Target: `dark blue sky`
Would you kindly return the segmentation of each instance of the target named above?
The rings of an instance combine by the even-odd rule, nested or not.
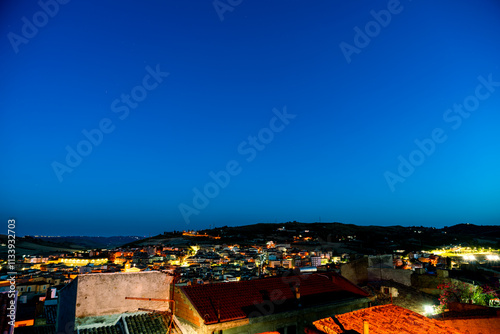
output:
[[[41,0],[42,5],[34,1],[3,1],[1,6],[0,121],[0,212],[2,219],[16,218],[18,235],[147,235],[168,231],[267,222],[304,221],[335,221],[365,225],[419,225],[440,227],[465,222],[487,225],[500,223],[500,39],[500,5],[495,1],[470,2],[378,1],[215,1],[187,1],[69,1]]]

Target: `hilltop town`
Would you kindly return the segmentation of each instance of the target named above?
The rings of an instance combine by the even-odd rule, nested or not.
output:
[[[57,300],[60,291],[77,279],[81,280],[88,275],[159,272],[169,276],[176,287],[186,287],[259,280],[292,275],[315,275],[320,274],[337,275],[363,288],[373,305],[382,305],[391,302],[423,315],[427,314],[426,306],[439,304],[440,283],[457,281],[474,286],[497,286],[500,275],[500,264],[498,246],[499,228],[466,224],[441,229],[421,227],[366,227],[336,223],[322,223],[308,224],[291,222],[282,224],[261,224],[238,227],[222,227],[199,231],[180,231],[166,232],[151,238],[127,238],[132,241],[118,247],[87,249],[76,244],[58,244],[45,238],[24,237],[17,243],[22,247],[31,247],[28,254],[19,255],[14,268],[7,269],[6,260],[2,261],[0,290],[7,292],[12,288],[6,272],[16,272],[15,286],[19,299],[16,325],[54,326],[56,322],[56,303],[49,300]],[[35,255],[37,244],[40,251]]]

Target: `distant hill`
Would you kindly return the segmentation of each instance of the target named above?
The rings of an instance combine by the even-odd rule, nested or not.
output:
[[[449,227],[446,227],[442,230],[448,233],[461,234],[465,234],[472,235],[476,237],[487,237],[492,238],[490,237],[500,238],[500,225],[496,226],[483,226],[471,224],[460,224]]]
[[[133,242],[125,246],[133,247],[157,244],[172,245],[209,244],[235,243],[245,245],[263,244],[271,240],[277,243],[293,243],[297,248],[308,249],[320,248],[342,252],[348,250],[365,254],[385,252],[390,252],[396,250],[416,250],[429,249],[442,246],[461,244],[465,246],[483,246],[500,247],[500,226],[482,226],[471,224],[459,224],[451,227],[439,228],[419,226],[362,226],[350,224],[318,222],[314,223],[303,223],[294,221],[285,223],[262,223],[250,225],[228,227],[227,226],[198,231],[198,236],[188,235],[183,235],[179,232],[175,233],[167,233]],[[293,239],[300,236],[301,240]]]
[[[62,252],[72,252],[80,250],[99,249],[110,249],[118,247],[136,247],[161,244],[179,247],[200,244],[227,244],[236,243],[242,245],[263,245],[268,241],[273,241],[277,244],[282,243],[291,243],[295,248],[312,250],[316,249],[331,250],[337,253],[350,252],[372,254],[402,250],[406,251],[428,249],[449,245],[480,246],[500,248],[500,225],[484,226],[469,224],[462,224],[441,228],[418,226],[362,226],[350,224],[321,222],[311,223],[303,223],[294,221],[285,223],[263,223],[230,227],[226,226],[198,231],[187,235],[180,231],[168,232],[149,238],[134,236],[99,237],[79,236],[49,237],[32,237],[28,236],[16,239],[16,251],[17,255],[46,254],[54,254]],[[7,247],[2,247],[0,253],[2,257],[7,254]],[[7,243],[5,234],[0,237],[3,245]]]
[[[138,236],[122,236],[104,237],[82,236],[45,236],[41,237],[37,237],[36,239],[65,244],[70,245],[74,245],[88,249],[109,249],[119,247],[126,244],[140,240],[145,238]]]
[[[49,255],[61,253],[68,253],[85,250],[94,249],[109,249],[119,247],[125,244],[143,239],[143,237],[135,236],[96,237],[82,236],[47,237],[38,237],[26,236],[24,237],[16,237],[16,256],[29,255]],[[8,239],[6,235],[0,235],[0,242],[2,246],[0,249],[0,258],[6,259],[8,248],[6,247]]]
[[[24,255],[49,255],[53,254],[80,251],[86,249],[83,247],[75,244],[63,243],[57,243],[34,238],[28,236],[26,237],[16,237],[15,241],[16,241],[15,245],[16,257]],[[8,240],[6,235],[0,235],[0,241],[2,245],[0,248],[0,258],[6,259],[8,252],[7,241]]]

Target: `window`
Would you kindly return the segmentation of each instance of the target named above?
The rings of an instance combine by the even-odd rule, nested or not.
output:
[[[28,286],[26,291],[29,292],[31,292],[31,286]]]

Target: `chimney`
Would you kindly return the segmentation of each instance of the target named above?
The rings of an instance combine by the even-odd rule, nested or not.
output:
[[[221,311],[220,304],[220,297],[218,300],[218,304],[217,313],[218,323],[220,323],[220,319],[221,317],[220,315]]]
[[[296,285],[295,285],[294,289],[295,297],[298,303],[299,308],[301,306],[300,301],[300,285],[298,284]]]
[[[368,321],[363,321],[363,334],[369,334],[369,325]]]

